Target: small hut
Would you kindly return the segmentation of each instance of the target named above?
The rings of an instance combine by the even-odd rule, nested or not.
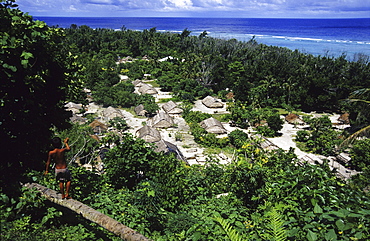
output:
[[[73,114],[77,114],[81,112],[82,108],[82,105],[81,104],[77,104],[72,102],[69,102],[63,106],[69,111],[72,111]]]
[[[168,114],[180,114],[184,111],[180,108],[178,108],[176,103],[172,101],[170,101],[166,103],[162,106],[162,109]]]
[[[73,114],[71,118],[70,116],[70,121],[74,123],[78,123],[83,124],[86,122],[86,118],[84,118],[75,114]]]
[[[150,143],[157,142],[161,140],[161,136],[159,131],[156,129],[147,125],[144,126],[138,130],[137,129],[136,135],[137,137],[142,139]]]
[[[132,81],[132,84],[136,87],[140,87],[143,83],[141,80],[137,79],[134,81]]]
[[[155,143],[155,144],[157,148],[154,150],[157,152],[163,152],[167,154],[172,153],[174,153],[177,159],[181,160],[187,164],[189,164],[184,156],[178,148],[177,146],[169,142],[162,140],[159,141]]]
[[[230,93],[226,94],[226,99],[230,100],[234,99],[235,96],[233,92],[228,92]]]
[[[159,128],[168,128],[173,126],[174,125],[174,121],[173,120],[167,113],[163,112],[159,112],[159,113],[152,118],[151,118],[150,122],[152,127]]]
[[[148,113],[147,112],[145,109],[143,104],[141,104],[137,106],[134,108],[134,110],[136,114],[136,115],[140,116],[144,116]]]
[[[298,115],[291,113],[289,114],[285,117],[285,119],[289,124],[293,124],[297,125],[295,124],[303,125],[304,123],[304,122]]]
[[[139,88],[138,92],[139,91],[142,94],[146,94],[153,95],[158,93],[156,89],[151,86],[147,84],[142,84]]]
[[[345,153],[340,153],[340,154],[336,156],[336,159],[341,162],[346,164],[350,162],[351,160],[351,158],[349,154]]]
[[[117,109],[113,107],[109,106],[108,108],[104,109],[102,114],[105,119],[110,120],[116,117],[124,118],[122,117],[124,117],[122,113],[122,112]]]
[[[213,97],[209,96],[205,97],[202,101],[202,102],[206,107],[211,108],[222,108],[224,105],[221,101]]]
[[[349,113],[345,113],[341,115],[340,116],[337,120],[342,124],[350,124]]]
[[[106,132],[108,128],[105,124],[102,123],[97,120],[94,120],[93,122],[88,125],[92,128],[93,128],[93,130],[94,134],[99,135],[102,133]]]
[[[209,118],[200,122],[200,126],[206,130],[207,132],[217,134],[223,134],[227,133],[227,131],[223,126],[221,122],[216,119],[212,117],[210,118]]]

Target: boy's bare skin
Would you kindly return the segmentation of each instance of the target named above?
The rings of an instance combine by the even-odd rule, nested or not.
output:
[[[53,145],[55,149],[49,152],[48,154],[48,158],[46,164],[46,169],[44,175],[48,174],[49,170],[49,167],[52,160],[55,164],[55,168],[58,169],[65,169],[67,168],[67,164],[65,158],[65,152],[70,150],[70,146],[68,144],[69,138],[67,138],[63,141],[66,147],[64,148],[60,148],[61,143],[53,143]],[[63,181],[59,181],[59,185],[63,200],[65,198],[70,199],[69,192],[71,182],[70,180],[66,182],[66,190],[64,193],[64,183]]]

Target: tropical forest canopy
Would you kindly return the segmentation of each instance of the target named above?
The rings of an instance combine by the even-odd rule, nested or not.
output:
[[[300,164],[293,150],[268,151],[259,147],[259,140],[253,140],[241,130],[229,133],[227,138],[219,139],[200,130],[198,123],[210,116],[188,110],[196,99],[211,95],[226,99],[226,94],[232,92],[235,100],[229,103],[231,114],[223,117],[242,128],[267,120],[269,129],[259,129],[262,133],[273,136],[282,128],[276,107],[290,111],[309,110],[335,112],[346,111],[350,113],[353,125],[359,128],[369,125],[368,102],[344,101],[357,91],[369,88],[370,72],[369,57],[359,54],[354,61],[347,61],[346,57],[314,56],[283,48],[259,44],[253,39],[247,42],[209,38],[205,32],[198,36],[192,36],[187,28],[181,33],[158,32],[155,28],[143,31],[99,29],[73,25],[69,28],[50,27],[19,10],[13,1],[0,0],[0,81],[0,136],[3,155],[1,164],[0,216],[2,240],[113,240],[117,238],[79,216],[46,201],[32,191],[22,190],[21,183],[36,182],[58,191],[54,176],[42,174],[51,136],[69,137],[75,142],[68,159],[78,156],[92,158],[104,151],[104,173],[97,174],[73,163],[69,164],[73,174],[73,197],[155,240],[366,240],[370,238],[369,153],[368,139],[357,140],[351,147],[352,167],[363,172],[347,181],[340,180],[329,168],[326,161],[319,165]],[[87,104],[83,88],[91,89],[95,103],[127,109],[142,102],[156,111],[153,97],[134,94],[131,82],[121,81],[118,75],[128,75],[131,80],[140,79],[148,73],[163,90],[173,92],[176,100],[184,102],[184,116],[196,141],[216,152],[224,151],[234,153],[235,161],[229,164],[220,164],[210,156],[206,165],[187,165],[177,160],[174,156],[156,152],[141,139],[137,139],[126,133],[127,125],[121,119],[108,123],[118,131],[110,132],[99,142],[89,137],[94,133],[89,126],[70,123],[64,104],[70,101]],[[307,120],[311,128],[297,137],[308,151],[330,155],[348,133],[335,133],[324,118]],[[117,64],[119,60],[128,56],[138,60]],[[360,97],[368,101],[368,92],[363,91]],[[157,61],[170,56],[166,61]]]

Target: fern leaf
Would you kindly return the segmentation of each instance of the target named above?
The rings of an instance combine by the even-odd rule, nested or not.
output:
[[[219,223],[222,228],[230,240],[231,241],[241,241],[243,240],[241,236],[235,229],[231,227],[230,223],[226,220],[219,216],[215,216],[214,219],[215,220]]]
[[[283,222],[282,216],[277,210],[275,207],[271,207],[273,208],[268,212],[265,215],[269,223],[266,226],[267,230],[267,234],[263,237],[269,240],[279,241],[283,241],[287,239],[286,232],[283,225],[284,225],[284,220]]]

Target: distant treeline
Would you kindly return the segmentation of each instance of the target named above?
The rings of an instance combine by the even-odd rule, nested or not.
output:
[[[66,34],[65,47],[78,56],[79,61],[85,66],[83,75],[89,88],[97,90],[103,86],[112,86],[118,83],[117,73],[124,73],[132,78],[142,78],[144,72],[152,75],[164,89],[174,91],[180,98],[190,100],[210,94],[217,94],[222,98],[231,90],[234,94],[236,99],[257,107],[289,107],[294,109],[336,111],[341,110],[340,100],[347,98],[350,93],[358,89],[370,87],[370,73],[369,56],[359,54],[356,61],[348,61],[344,55],[337,58],[326,56],[314,56],[285,48],[260,44],[253,38],[246,42],[238,41],[234,39],[226,40],[208,37],[206,31],[198,36],[190,36],[191,31],[186,29],[181,33],[159,32],[154,28],[142,31],[135,31],[123,28],[119,31],[108,29],[92,29],[87,26],[72,26],[64,30]],[[140,59],[146,55],[151,61],[140,61],[136,63],[124,64],[117,68],[116,62],[119,57],[123,58],[127,56]],[[154,61],[172,55],[173,59],[161,62]]]

